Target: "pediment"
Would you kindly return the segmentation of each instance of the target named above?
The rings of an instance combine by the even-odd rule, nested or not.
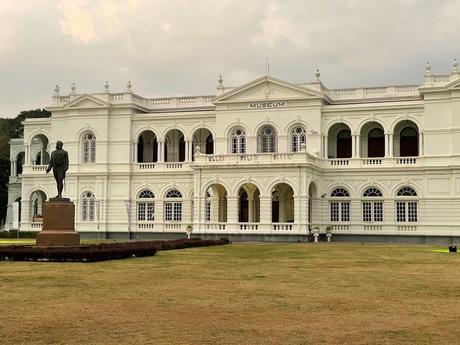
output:
[[[289,100],[315,98],[323,98],[323,94],[319,91],[296,85],[270,77],[264,76],[240,87],[236,88],[225,93],[216,98],[214,102],[215,104],[222,103],[232,103],[256,101],[277,100]]]
[[[94,108],[107,107],[108,103],[100,99],[90,95],[85,94],[77,97],[69,102],[64,106],[67,108]]]
[[[447,88],[452,89],[460,89],[460,79],[458,79],[454,81],[447,85]]]

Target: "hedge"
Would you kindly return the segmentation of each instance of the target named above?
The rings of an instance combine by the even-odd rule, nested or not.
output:
[[[0,246],[0,260],[27,261],[49,261],[90,262],[138,257],[151,256],[155,255],[158,250],[168,250],[228,244],[229,240],[223,239],[219,240],[182,239],[170,241],[143,241],[123,242],[105,243],[86,245],[63,247],[45,247],[21,245]]]

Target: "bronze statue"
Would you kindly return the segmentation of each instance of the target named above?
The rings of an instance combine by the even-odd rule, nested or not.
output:
[[[46,173],[49,173],[52,169],[56,181],[58,193],[57,198],[62,198],[63,182],[65,178],[66,171],[68,170],[69,164],[68,155],[67,151],[62,149],[63,145],[62,141],[57,141],[56,145],[56,149],[52,152],[49,164]]]

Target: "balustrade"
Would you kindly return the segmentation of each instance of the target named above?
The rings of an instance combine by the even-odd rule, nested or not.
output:
[[[294,229],[294,224],[292,223],[273,223],[272,226],[272,230],[279,231],[290,231]]]

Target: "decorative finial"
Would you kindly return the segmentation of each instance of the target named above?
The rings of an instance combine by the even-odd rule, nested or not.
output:
[[[222,75],[220,75],[218,81],[219,85],[223,85],[223,80]]]
[[[429,62],[427,62],[425,66],[425,74],[430,74],[431,72],[431,67]]]
[[[318,81],[320,78],[320,72],[318,67],[316,70],[315,76]]]
[[[58,96],[60,92],[60,86],[58,85],[56,85],[54,89],[54,92],[56,96]]]
[[[131,91],[132,86],[131,81],[128,81],[127,86],[128,91]]]
[[[456,58],[455,57],[452,68],[452,73],[457,73],[459,72],[458,67],[458,63]]]
[[[76,86],[74,81],[71,86],[71,94],[75,94],[76,90]]]
[[[109,90],[109,85],[108,81],[106,81],[104,87],[107,93]]]

